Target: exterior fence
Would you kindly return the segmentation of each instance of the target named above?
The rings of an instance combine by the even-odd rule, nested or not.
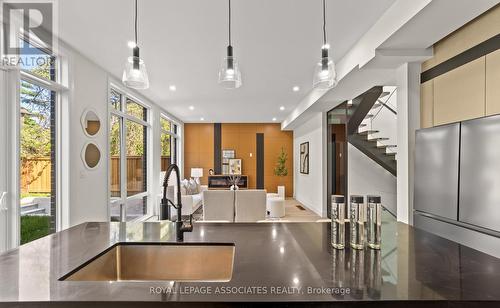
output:
[[[51,161],[50,157],[40,157],[36,158],[22,159],[21,162],[21,193],[24,194],[36,193],[39,194],[51,194]]]
[[[51,162],[50,157],[40,157],[36,158],[23,159],[21,162],[21,193],[26,194],[51,194]],[[144,191],[144,178],[145,174],[143,156],[127,156],[127,188],[129,195],[135,194]],[[120,162],[119,157],[113,156],[111,159],[111,184],[111,192],[112,196],[120,196]],[[166,170],[170,164],[170,157],[166,156],[161,156],[161,170]]]

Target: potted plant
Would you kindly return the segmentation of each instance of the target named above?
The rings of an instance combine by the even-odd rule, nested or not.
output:
[[[285,198],[285,187],[283,184],[283,177],[287,176],[288,174],[288,170],[286,166],[286,163],[288,159],[288,157],[283,148],[281,148],[281,152],[278,157],[277,161],[276,166],[274,169],[274,174],[279,177],[280,177],[280,184],[278,187],[278,193],[281,197]]]

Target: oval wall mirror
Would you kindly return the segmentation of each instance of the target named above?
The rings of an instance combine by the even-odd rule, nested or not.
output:
[[[84,148],[82,152],[82,158],[85,166],[89,169],[95,169],[98,165],[100,161],[101,157],[101,153],[99,148],[98,147],[95,143],[87,143]]]
[[[94,136],[100,131],[101,123],[99,118],[94,110],[87,110],[83,113],[82,118],[82,125],[85,132],[87,136],[92,137]]]

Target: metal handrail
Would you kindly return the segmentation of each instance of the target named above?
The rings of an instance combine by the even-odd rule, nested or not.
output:
[[[377,101],[382,104],[383,107],[385,107],[395,115],[397,115],[397,112],[392,108],[385,103],[378,99]],[[386,102],[389,101],[393,94],[396,92],[397,88],[395,88],[390,94],[386,100]],[[383,108],[380,108],[377,112],[373,117],[371,120],[373,121],[376,118]]]

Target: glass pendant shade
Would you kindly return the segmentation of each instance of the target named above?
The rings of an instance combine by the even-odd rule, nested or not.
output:
[[[313,87],[318,88],[326,89],[334,87],[337,85],[337,79],[334,62],[328,57],[328,50],[323,48],[322,53],[322,57],[315,67],[314,75],[313,80]]]
[[[134,55],[128,58],[126,62],[125,67],[122,78],[122,81],[124,85],[130,88],[137,89],[145,89],[149,88],[149,81],[147,72],[146,67],[143,60],[139,56],[138,47],[134,47]]]
[[[223,87],[229,89],[239,88],[242,84],[241,73],[238,63],[232,55],[232,49],[230,45],[228,48],[228,53],[227,57],[223,58],[220,70],[219,69],[218,83]]]

